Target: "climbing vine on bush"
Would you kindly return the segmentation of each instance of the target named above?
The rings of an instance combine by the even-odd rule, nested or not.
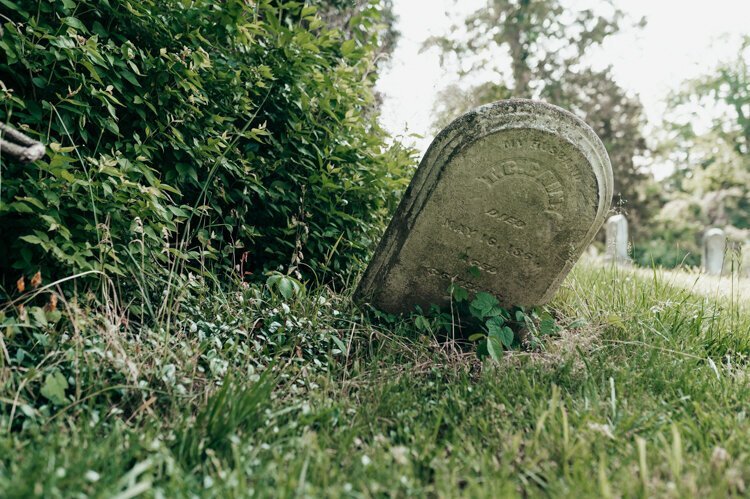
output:
[[[376,74],[373,54],[380,42],[377,5],[365,9],[349,22],[348,37],[324,24],[313,7],[300,2],[179,0],[60,0],[56,1],[0,0],[13,14],[2,18],[0,73],[0,117],[51,146],[45,159],[27,165],[1,161],[0,230],[9,244],[0,245],[0,264],[6,288],[20,275],[43,271],[48,279],[91,269],[138,276],[142,286],[158,286],[159,271],[179,261],[195,268],[233,269],[242,261],[243,272],[260,277],[267,269],[295,267],[328,278],[345,272],[362,260],[406,184],[412,151],[386,144],[386,133],[377,125],[372,87]]]

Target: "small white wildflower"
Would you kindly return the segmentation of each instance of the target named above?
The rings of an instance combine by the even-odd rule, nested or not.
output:
[[[176,377],[176,368],[174,364],[166,364],[162,369],[162,374],[161,378],[164,383],[171,386],[175,383]]]
[[[368,466],[371,464],[371,460],[367,455],[363,455],[361,458],[361,461],[364,466]]]
[[[218,358],[212,358],[209,362],[209,368],[212,373],[217,377],[221,377],[225,376],[228,368],[228,361]]]
[[[190,331],[190,333],[196,333],[198,328],[196,323],[194,322],[192,322],[189,329]]]
[[[713,449],[711,459],[711,463],[714,467],[718,467],[722,465],[731,459],[731,457],[727,450],[721,447],[717,446]]]
[[[321,305],[325,305],[326,303],[326,299],[325,297],[321,295],[318,299],[318,304]]]
[[[278,328],[282,326],[279,322],[273,321],[269,326],[269,332],[273,334],[274,333],[275,333]]]
[[[289,314],[290,312],[290,308],[286,303],[282,303],[281,306],[284,313],[285,314]]]
[[[600,433],[610,439],[615,439],[610,427],[608,424],[590,423],[588,425],[589,429]]]
[[[100,474],[93,470],[89,470],[85,473],[84,477],[89,481],[93,483],[93,482],[97,482],[100,478]]]
[[[405,465],[409,462],[407,458],[409,451],[409,449],[403,446],[397,446],[390,449],[391,454],[395,462],[401,465]]]

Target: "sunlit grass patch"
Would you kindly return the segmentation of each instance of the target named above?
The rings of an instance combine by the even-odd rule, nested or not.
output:
[[[372,495],[509,496],[723,496],[744,493],[750,477],[747,408],[750,392],[747,371],[750,319],[745,309],[729,297],[710,297],[673,284],[656,274],[646,276],[627,270],[579,265],[551,305],[561,328],[532,350],[512,349],[497,361],[478,361],[474,347],[441,332],[430,319],[418,327],[415,318],[373,319],[353,305],[347,293],[303,289],[284,295],[274,288],[250,287],[223,293],[196,288],[201,301],[186,300],[169,334],[152,324],[149,330],[123,328],[121,346],[136,367],[137,379],[129,380],[131,369],[109,357],[101,321],[91,308],[79,319],[81,340],[78,344],[63,329],[35,330],[26,340],[34,365],[3,364],[0,488],[5,496],[141,493],[151,495],[368,496]],[[53,368],[66,376],[65,402],[59,405],[41,393],[47,375]],[[6,344],[12,359],[22,347],[18,335]],[[86,381],[77,393],[76,365]],[[14,401],[17,396],[32,410],[30,416]],[[41,352],[29,345],[46,342]]]

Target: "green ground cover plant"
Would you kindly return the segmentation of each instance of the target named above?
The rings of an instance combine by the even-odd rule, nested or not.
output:
[[[454,496],[629,496],[720,497],[745,495],[749,477],[746,404],[750,391],[747,374],[750,320],[746,304],[732,298],[710,298],[640,273],[580,263],[552,303],[558,329],[543,336],[534,348],[506,349],[502,357],[479,359],[474,344],[446,335],[441,317],[379,318],[354,307],[347,293],[292,285],[287,295],[276,279],[261,287],[236,284],[221,291],[195,279],[171,327],[111,327],[112,319],[87,310],[83,299],[61,307],[69,318],[56,326],[39,324],[33,317],[3,344],[0,485],[4,497],[92,495],[165,497],[194,494],[205,496],[318,496],[365,497],[384,494]]]

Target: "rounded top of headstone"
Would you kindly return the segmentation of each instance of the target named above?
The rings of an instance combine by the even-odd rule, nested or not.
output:
[[[607,152],[601,140],[586,122],[571,112],[546,102],[527,99],[508,99],[494,102],[472,109],[454,120],[436,136],[426,153],[422,161],[435,162],[447,161],[464,148],[482,137],[499,131],[515,129],[531,129],[551,133],[570,143],[582,152],[590,164],[600,182],[602,217],[609,208],[614,191],[612,169]]]
[[[559,137],[572,144],[582,152],[590,164],[600,182],[601,190],[600,206],[602,217],[608,209],[613,195],[613,175],[609,157],[603,144],[591,127],[574,114],[557,106],[540,101],[525,99],[508,99],[486,104],[469,111],[457,118],[438,134],[426,152],[423,161],[435,162],[447,161],[464,148],[484,136],[501,131],[515,129],[532,129],[550,133]]]
[[[625,216],[621,214],[617,214],[612,216],[607,219],[607,223],[619,223],[623,222],[627,223],[627,220]]]
[[[706,231],[704,236],[705,238],[716,237],[723,237],[725,233],[724,229],[718,228],[712,228]]]

